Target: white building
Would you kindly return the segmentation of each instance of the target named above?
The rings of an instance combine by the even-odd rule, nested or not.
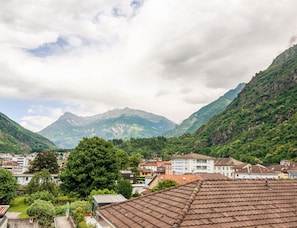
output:
[[[172,159],[172,173],[175,174],[196,173],[214,173],[214,162],[215,158],[208,156],[200,154],[192,153],[188,153],[190,154],[181,155],[176,157]]]
[[[264,166],[259,164],[255,165],[248,164],[240,169],[236,169],[234,173],[234,178],[239,179],[254,179],[258,178],[271,179],[278,179],[278,172],[275,172],[268,169]]]
[[[243,167],[247,164],[230,157],[228,158],[219,158],[215,159],[214,166],[215,164],[215,173],[219,173],[230,178],[234,178],[234,172],[239,169]]]

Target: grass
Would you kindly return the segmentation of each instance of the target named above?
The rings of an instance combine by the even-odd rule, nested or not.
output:
[[[10,202],[10,207],[8,211],[9,212],[20,212],[19,218],[29,218],[29,217],[26,212],[26,211],[29,206],[29,205],[24,203],[24,199],[27,197],[22,196],[18,196],[20,197],[17,197]]]

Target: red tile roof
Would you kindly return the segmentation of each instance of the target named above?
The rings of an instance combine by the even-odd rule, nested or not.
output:
[[[127,227],[135,228],[140,227],[160,227],[164,228],[169,227],[239,227],[297,227],[297,180],[265,180],[261,179],[253,180],[240,180],[236,179],[222,180],[209,180],[205,179],[177,186],[148,195],[98,209],[98,213],[116,227],[122,228]]]
[[[8,205],[0,205],[0,218],[2,218],[5,214],[10,206]]]

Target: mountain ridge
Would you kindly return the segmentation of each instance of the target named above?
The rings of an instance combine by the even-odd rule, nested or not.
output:
[[[36,152],[44,150],[59,149],[51,141],[44,137],[38,134],[26,129],[8,117],[4,114],[0,112],[0,153],[21,153]]]
[[[240,93],[244,87],[246,83],[240,83],[236,88],[232,89],[225,93],[225,94],[209,104],[203,107],[191,115],[180,124],[175,126],[174,128],[168,131],[163,134],[165,137],[177,137],[183,135],[181,134],[190,133],[194,133],[201,126],[209,120],[215,115],[216,115],[222,111],[237,97],[238,93]]]
[[[65,113],[55,122],[38,133],[48,138],[63,148],[74,148],[83,137],[90,137],[95,135],[103,138],[107,140],[112,139],[124,139],[144,137],[145,138],[157,136],[175,126],[175,123],[165,117],[140,110],[128,108],[127,107],[122,109],[115,109],[104,113],[86,117],[81,117],[71,113]]]

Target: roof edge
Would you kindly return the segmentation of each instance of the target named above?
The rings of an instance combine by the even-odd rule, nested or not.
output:
[[[201,187],[203,183],[203,180],[201,180],[197,182],[197,184],[193,190],[192,194],[190,196],[185,204],[185,205],[183,209],[179,215],[176,220],[172,225],[172,228],[176,228],[180,227],[180,226],[189,210],[196,196],[200,190]]]

